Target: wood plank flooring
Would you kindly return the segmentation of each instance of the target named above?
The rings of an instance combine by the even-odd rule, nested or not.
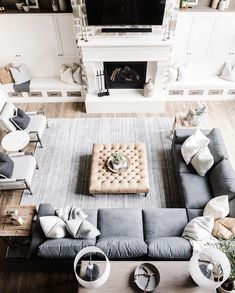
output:
[[[35,272],[35,268],[31,271],[30,266],[26,267],[25,261],[17,260],[5,260],[6,244],[2,241],[0,241],[0,292],[3,293],[32,293],[30,292],[38,293],[57,292],[61,293],[68,292],[72,293],[77,291],[77,283],[72,273],[64,272]],[[167,102],[165,113],[159,114],[91,114],[89,115],[85,113],[84,103],[67,103],[61,104],[57,103],[45,104],[23,104],[19,106],[26,111],[44,110],[48,118],[61,118],[84,117],[119,117],[152,116],[174,116],[174,112],[184,112],[196,104],[191,102]],[[211,127],[217,127],[221,129],[233,166],[235,167],[235,101],[223,101],[219,102],[207,102],[209,113],[208,121]],[[21,194],[23,194],[19,191],[14,192],[1,192],[0,197],[0,213],[7,204],[20,204]]]

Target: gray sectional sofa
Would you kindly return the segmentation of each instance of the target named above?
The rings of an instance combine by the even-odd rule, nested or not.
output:
[[[194,169],[191,164],[186,165],[181,154],[181,147],[184,141],[192,134],[193,130],[183,129],[176,130],[174,135],[171,149],[175,175],[176,175],[179,191],[182,200],[182,204],[187,210],[190,218],[199,213],[199,211],[195,211],[195,209],[203,209],[209,200],[214,197],[222,195],[229,195],[230,211],[230,216],[235,218],[235,173],[229,160],[226,148],[221,133],[219,129],[215,128],[211,130],[203,130],[204,134],[208,136],[210,142],[208,146],[214,158],[214,164],[213,166],[204,177],[199,176]]]
[[[188,218],[186,209],[169,209],[165,208],[159,209],[118,209],[112,208],[108,209],[88,210],[84,210],[88,215],[88,220],[100,230],[101,234],[97,239],[91,239],[87,240],[70,238],[56,239],[47,239],[44,234],[40,226],[39,217],[53,215],[55,214],[54,208],[48,204],[40,204],[38,212],[38,217],[34,226],[30,252],[31,257],[51,259],[73,259],[80,249],[90,245],[94,245],[102,249],[110,259],[128,259],[147,258],[163,260],[188,260],[192,254],[190,243],[181,236],[185,226],[188,222]]]
[[[192,250],[190,243],[181,236],[186,224],[195,217],[202,215],[203,209],[207,202],[213,197],[221,195],[229,195],[230,203],[230,216],[235,217],[235,174],[229,161],[228,156],[220,131],[216,128],[211,131],[203,131],[211,140],[209,148],[214,157],[215,161],[214,165],[205,177],[198,176],[192,166],[187,166],[184,162],[180,150],[182,143],[192,134],[192,130],[176,130],[172,144],[172,155],[174,166],[174,171],[178,182],[179,190],[182,200],[182,208],[138,209],[111,209],[85,210],[88,215],[88,220],[100,230],[101,234],[97,239],[88,239],[90,240],[68,238],[58,239],[46,239],[39,222],[39,217],[53,215],[55,214],[54,208],[48,204],[41,204],[39,207],[38,216],[33,228],[33,234],[30,251],[30,255],[37,258],[56,259],[73,259],[79,250],[89,245],[94,245],[102,249],[110,259],[135,259],[140,258],[162,260],[187,260],[191,258]]]

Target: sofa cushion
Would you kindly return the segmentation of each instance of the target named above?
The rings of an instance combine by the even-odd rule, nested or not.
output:
[[[186,164],[189,164],[191,161],[194,155],[196,155],[201,148],[203,148],[209,144],[210,140],[198,129],[187,139],[186,139],[181,148],[181,152]]]
[[[207,204],[204,209],[203,216],[210,216],[214,217],[215,221],[216,219],[225,218],[229,213],[229,205],[228,196],[226,195],[222,196],[219,196],[211,199]]]
[[[188,222],[187,214],[185,209],[178,209],[162,208],[157,209],[143,209],[143,223],[145,236],[145,240],[154,239],[158,237],[162,237],[181,236],[183,231],[185,227]]]
[[[196,174],[188,173],[180,173],[180,177],[182,185],[182,189],[183,191],[185,204],[186,208],[192,208],[190,209],[199,208],[204,208],[208,201],[212,198],[212,194],[207,177],[201,177]]]
[[[148,255],[149,257],[161,260],[161,259],[166,260],[188,260],[191,258],[192,254],[192,248],[189,241],[181,237],[160,237],[158,238],[152,239],[147,241],[148,246]]]
[[[174,139],[175,143],[179,144],[183,144],[185,140],[195,132],[195,130],[193,129],[176,129],[175,132]],[[207,136],[210,132],[212,130],[201,130],[203,134]]]
[[[190,221],[194,218],[199,217],[203,215],[203,211],[205,210],[202,209],[187,209],[188,219]]]
[[[108,238],[103,238],[98,240],[96,244],[97,247],[104,251],[108,258],[113,259],[117,259],[136,258],[141,257],[147,255],[147,247],[146,243],[142,240],[138,238],[130,237],[110,237]]]
[[[176,169],[180,172],[191,173],[195,173],[195,171],[192,165],[191,164],[187,165],[184,160],[181,153],[181,144],[173,144],[172,147],[172,154]]]
[[[210,176],[210,181],[212,189],[214,196],[227,195],[228,195],[230,200],[234,198],[235,198],[235,173],[230,162],[229,161],[224,159],[211,169]]]
[[[120,237],[136,238],[143,239],[143,230],[142,213],[142,209],[122,209],[124,208],[117,209],[113,208],[111,209],[99,209],[98,216],[98,228],[101,234],[99,237],[99,239],[105,238]]]
[[[208,146],[212,155],[214,158],[214,163],[215,165],[219,162],[224,159],[228,159],[228,155],[224,141],[220,131],[218,128],[214,128],[208,135],[208,137],[210,140],[210,142]]]
[[[38,249],[37,256],[54,259],[59,259],[74,258],[80,250],[84,248],[84,247],[91,246],[95,245],[95,240],[88,239],[84,240],[75,239],[69,238],[64,238],[62,239],[58,239],[48,240],[41,244]]]
[[[196,155],[192,158],[191,163],[194,168],[199,176],[205,176],[208,171],[210,170],[214,163],[214,159],[208,147],[206,146],[202,148],[201,148]]]

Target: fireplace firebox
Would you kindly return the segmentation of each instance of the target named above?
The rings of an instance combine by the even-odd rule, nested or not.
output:
[[[146,76],[147,62],[104,62],[104,69],[106,76],[106,84],[107,88],[112,89],[142,89],[144,86],[146,80]]]

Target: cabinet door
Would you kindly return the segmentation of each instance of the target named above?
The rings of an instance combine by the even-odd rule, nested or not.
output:
[[[38,40],[42,54],[42,56],[47,57],[55,57],[59,56],[60,52],[60,46],[59,41],[57,35],[57,30],[55,25],[54,20],[52,15],[33,15],[32,18]]]
[[[212,37],[214,31],[216,20],[216,16],[212,15],[199,16],[199,15],[193,17],[193,21],[189,39],[186,50],[186,54],[191,55],[204,55],[209,53]]]
[[[7,26],[5,22],[5,18],[3,15],[0,19],[0,38],[1,42],[0,49],[0,58],[6,58],[6,57],[10,58],[14,57],[13,43],[12,45],[11,42],[8,36]]]
[[[72,14],[68,14],[64,15],[60,14],[62,15],[54,15],[54,20],[57,27],[59,40],[60,44],[61,54],[64,56],[77,56],[76,39],[75,28],[73,22]]]
[[[186,54],[186,50],[189,38],[193,20],[191,16],[189,15],[181,14],[181,12],[178,16],[176,29],[175,34],[175,43],[173,51],[173,55],[180,56]]]
[[[211,49],[212,54],[219,55],[230,55],[235,53],[235,18],[234,16],[224,15],[220,15],[222,16],[218,16],[218,20],[216,24],[214,37],[213,40],[212,44]]]
[[[28,15],[17,15],[13,14],[15,15],[9,15],[5,18],[4,22],[7,29],[7,33],[11,43],[13,45],[13,49],[16,57],[27,58],[32,58],[37,57],[40,55],[39,44],[37,43],[37,39],[35,35],[35,31],[33,25],[31,21],[31,17]]]

